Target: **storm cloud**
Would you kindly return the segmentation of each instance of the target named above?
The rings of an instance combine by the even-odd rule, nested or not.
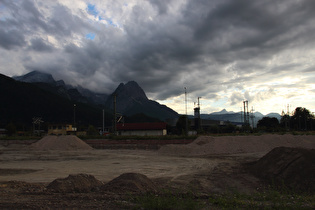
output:
[[[111,93],[119,83],[134,80],[143,88],[150,98],[164,103],[179,112],[183,112],[184,106],[178,104],[183,96],[184,86],[188,89],[190,103],[202,96],[203,105],[207,112],[219,110],[225,108],[237,111],[243,100],[247,100],[263,112],[271,111],[280,112],[281,107],[287,103],[314,109],[314,91],[315,87],[314,80],[315,64],[314,60],[315,48],[315,2],[307,0],[272,0],[253,1],[239,0],[195,1],[191,0],[181,1],[176,0],[160,1],[87,1],[39,1],[35,0],[19,1],[0,0],[0,41],[1,63],[0,72],[10,76],[24,74],[35,69],[50,73],[57,79],[62,79],[69,83],[82,86],[98,92]],[[267,108],[264,104],[276,101],[276,111],[275,104]]]

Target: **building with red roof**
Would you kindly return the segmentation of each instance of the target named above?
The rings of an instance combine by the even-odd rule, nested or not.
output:
[[[162,135],[166,135],[167,134],[166,125],[168,125],[164,122],[152,122],[150,123],[121,123],[117,124],[117,131],[119,135],[127,135],[148,136],[152,135],[153,136]]]

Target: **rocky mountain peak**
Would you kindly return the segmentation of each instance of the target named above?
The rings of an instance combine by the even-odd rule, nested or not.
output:
[[[139,86],[137,82],[133,81],[130,81],[125,84],[121,83],[120,84],[114,92],[119,98],[130,98],[140,100],[148,100],[148,99],[145,93],[141,87]]]
[[[235,113],[232,111],[228,111],[225,109],[222,110],[218,112],[214,112],[210,114],[213,115],[221,115],[227,114],[231,114]]]
[[[15,80],[30,83],[45,83],[54,84],[56,82],[52,76],[52,75],[47,73],[41,72],[35,70],[35,71],[30,72],[27,74],[20,76],[16,76],[12,78],[15,79]]]

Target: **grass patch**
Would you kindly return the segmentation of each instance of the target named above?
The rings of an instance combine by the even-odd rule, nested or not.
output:
[[[134,209],[153,209],[157,210],[160,209],[185,210],[189,210],[200,209],[204,206],[201,200],[197,198],[191,193],[184,193],[186,194],[178,193],[174,193],[170,191],[166,191],[160,194],[148,194],[140,196],[135,196],[131,197],[130,202],[134,204]]]
[[[279,191],[269,187],[268,189],[258,192],[250,194],[240,193],[233,190],[223,194],[212,194],[199,197],[192,193],[175,193],[168,190],[158,194],[131,195],[128,202],[132,207],[134,209],[189,209],[193,210],[196,209],[315,209],[315,194],[300,193],[284,191]]]
[[[220,195],[211,195],[208,201],[210,206],[215,207],[221,209],[314,209],[315,205],[315,195],[309,194],[298,194],[293,192],[287,193],[289,192],[282,192],[271,189],[261,192],[257,192],[249,195],[247,194],[243,194],[235,192],[231,193],[228,193]]]

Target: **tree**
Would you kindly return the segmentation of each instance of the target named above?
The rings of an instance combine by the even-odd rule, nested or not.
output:
[[[90,136],[94,135],[98,135],[99,134],[95,127],[92,125],[90,125],[88,126],[87,135],[92,135]]]
[[[7,132],[8,136],[11,136],[15,134],[16,132],[16,127],[13,123],[9,123],[6,127]]]
[[[265,130],[270,132],[277,131],[279,127],[279,120],[277,118],[273,117],[263,117],[262,119],[258,121],[257,126],[257,128],[264,130],[265,128]]]
[[[281,117],[280,122],[280,126],[286,129],[286,130],[290,129],[290,116],[287,114],[285,114]]]
[[[308,130],[312,129],[313,124],[314,120],[314,116],[308,109],[301,107],[297,107],[295,110],[293,115],[290,120],[291,124],[292,127],[297,130]]]
[[[229,122],[228,121],[227,125],[222,128],[223,133],[231,133],[235,132],[236,128],[236,126],[232,124]]]
[[[188,125],[186,124],[188,119],[187,120],[187,116],[185,115],[181,115],[178,120],[176,124],[177,132],[179,134],[186,134],[186,129],[189,129],[185,127]]]

